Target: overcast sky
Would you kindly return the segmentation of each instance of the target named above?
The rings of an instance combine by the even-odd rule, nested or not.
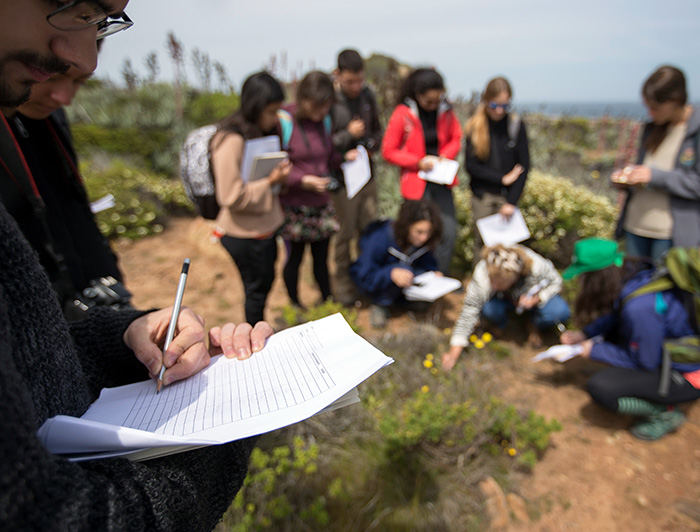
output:
[[[144,59],[151,50],[158,54],[162,79],[172,78],[166,47],[166,34],[172,30],[186,48],[188,80],[198,81],[190,57],[194,47],[207,52],[213,60],[223,63],[237,88],[248,75],[264,67],[272,56],[287,52],[289,70],[333,69],[338,51],[353,46],[365,57],[374,52],[389,55],[410,65],[434,65],[444,76],[450,94],[468,94],[473,90],[482,90],[487,80],[500,73],[511,80],[517,100],[532,102],[579,101],[638,101],[641,83],[656,67],[669,62],[686,72],[691,99],[698,101],[700,92],[700,2],[696,0],[579,0],[575,2],[543,0],[444,0],[433,3],[429,0],[358,0],[347,2],[328,0],[131,0],[126,11],[136,24],[126,32],[107,38],[96,75],[122,83],[122,65],[127,56],[141,73],[145,73]]]

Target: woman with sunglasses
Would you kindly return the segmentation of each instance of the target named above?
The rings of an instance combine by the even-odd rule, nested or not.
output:
[[[432,68],[418,68],[410,73],[403,83],[399,92],[398,103],[389,120],[382,143],[382,154],[386,161],[399,167],[401,171],[401,193],[405,200],[431,199],[440,209],[443,229],[442,238],[435,251],[440,272],[448,273],[456,235],[456,222],[451,188],[457,184],[456,176],[450,185],[439,184],[419,178],[419,171],[428,171],[432,168],[435,157],[455,159],[461,147],[461,130],[455,114],[445,97],[445,88],[442,76]]]
[[[476,112],[468,121],[465,128],[466,138],[466,150],[465,161],[466,169],[471,178],[470,185],[472,192],[472,209],[474,221],[498,213],[509,219],[513,214],[517,203],[523,191],[530,164],[528,142],[524,124],[516,114],[510,112],[513,91],[508,81],[502,77],[496,77],[488,82]],[[475,258],[483,244],[480,235],[475,231]]]

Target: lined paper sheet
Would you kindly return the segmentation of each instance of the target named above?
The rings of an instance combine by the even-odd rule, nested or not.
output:
[[[347,396],[356,386],[378,370],[393,361],[353,332],[340,313],[272,335],[264,350],[243,361],[217,356],[208,368],[184,381],[165,387],[158,395],[153,381],[149,381],[103,390],[99,398],[80,419],[60,415],[47,421],[38,434],[49,450],[56,453],[97,453],[165,446],[222,443],[274,430],[308,418],[342,399],[346,405],[354,396]]]

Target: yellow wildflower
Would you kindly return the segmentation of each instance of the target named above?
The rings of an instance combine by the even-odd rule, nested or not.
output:
[[[430,360],[427,359],[423,361],[423,365],[424,367],[429,369],[433,367],[434,363]]]
[[[432,353],[428,353],[426,356],[426,360],[428,360],[430,361],[434,360],[434,355]]]
[[[449,328],[445,328],[443,332],[444,332],[445,335],[447,335],[451,334],[451,329]]]
[[[485,343],[483,340],[479,339],[478,339],[474,342],[474,346],[478,349],[483,349],[481,348],[485,347]]]
[[[478,339],[478,338],[475,334],[471,334],[473,335],[470,335],[469,340],[471,343],[475,343]]]
[[[597,170],[595,170],[591,173],[591,177],[594,179],[596,179],[600,178],[601,173]]]
[[[516,455],[517,454],[517,450],[516,449],[511,447],[511,448],[508,449],[508,454],[512,457]]]
[[[489,332],[485,332],[482,336],[482,340],[486,343],[488,343],[493,340],[493,336]]]
[[[437,375],[438,373],[438,369],[434,367],[430,369],[430,373],[433,375]]]
[[[430,389],[428,385],[423,385],[421,388],[421,392],[425,394],[429,392],[429,388]]]

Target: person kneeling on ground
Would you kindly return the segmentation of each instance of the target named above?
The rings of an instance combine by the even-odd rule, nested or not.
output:
[[[588,392],[595,401],[614,412],[641,417],[641,421],[631,428],[632,434],[639,439],[655,440],[678,428],[685,420],[685,416],[673,407],[676,403],[690,401],[700,398],[700,375],[700,364],[671,362],[671,372],[666,396],[659,389],[665,339],[693,336],[694,332],[678,289],[635,295],[635,291],[649,282],[654,271],[646,268],[629,277],[630,262],[623,264],[623,255],[612,240],[586,239],[576,243],[572,265],[562,275],[567,279],[579,276],[579,290],[574,306],[576,322],[588,324],[580,331],[568,331],[562,334],[561,341],[565,344],[581,344],[583,349],[581,356],[613,366],[596,373],[588,382]],[[602,337],[604,341],[596,341],[593,337]]]
[[[415,276],[425,272],[437,270],[438,265],[432,251],[440,240],[442,233],[442,225],[439,211],[433,202],[426,200],[407,201],[402,205],[397,218],[394,222],[387,220],[374,222],[370,224],[363,234],[360,241],[361,252],[358,260],[351,265],[350,274],[359,291],[371,298],[373,304],[370,315],[370,321],[373,328],[381,328],[386,325],[389,314],[388,306],[395,305],[410,307],[410,303],[403,297],[403,289],[411,285]]]
[[[541,347],[542,340],[538,332],[567,321],[570,315],[569,305],[559,295],[562,288],[562,279],[552,263],[548,260],[526,247],[519,245],[507,247],[499,245],[482,249],[481,259],[476,265],[465,295],[463,308],[455,324],[450,343],[450,350],[442,354],[442,366],[447,371],[451,370],[464,349],[469,343],[468,339],[478,324],[480,317],[501,329],[506,325],[509,311],[526,312],[531,315],[536,330],[532,330],[528,342],[535,347]]]

